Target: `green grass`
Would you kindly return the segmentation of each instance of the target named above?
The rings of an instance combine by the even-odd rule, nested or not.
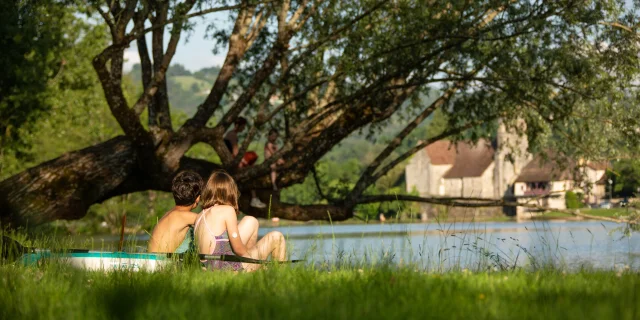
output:
[[[609,217],[624,216],[629,214],[628,209],[622,208],[602,209],[596,208],[598,209],[580,209],[582,213],[595,216],[605,217]],[[568,213],[553,211],[545,213],[539,217],[546,218],[565,218],[576,217],[573,215]]]
[[[624,216],[629,214],[630,211],[625,208],[600,209],[596,209],[592,209],[584,211],[584,213],[595,216],[611,217],[615,217],[616,215],[620,216]]]
[[[638,319],[640,312],[640,278],[638,273],[591,272],[565,274],[553,271],[472,274],[467,272],[431,274],[404,269],[379,269],[324,271],[307,267],[279,268],[248,274],[239,274],[193,270],[173,270],[156,273],[101,272],[86,272],[52,265],[44,268],[28,268],[12,266],[0,266],[0,318],[143,319],[192,319],[196,318],[217,319],[307,319],[311,318],[330,319],[511,319]]]
[[[549,219],[562,218],[566,218],[573,217],[575,216],[567,213],[554,211],[550,211],[552,212],[547,212],[536,218],[544,218]]]

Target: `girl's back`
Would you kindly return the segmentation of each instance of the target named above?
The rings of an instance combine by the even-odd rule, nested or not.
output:
[[[220,255],[230,255],[234,254],[229,239],[227,228],[228,220],[231,216],[235,217],[235,208],[225,205],[216,205],[202,211],[196,220],[194,232],[196,241],[198,245],[198,251],[203,254]],[[210,268],[215,269],[223,269],[238,270],[242,269],[242,264],[237,262],[213,261],[209,261]]]
[[[215,205],[202,211],[197,218],[194,227],[194,234],[198,244],[199,252],[203,253],[210,254],[215,250],[217,242],[216,239],[225,236],[227,243],[228,242],[227,227],[227,220],[230,214],[236,215],[233,207],[226,205]]]

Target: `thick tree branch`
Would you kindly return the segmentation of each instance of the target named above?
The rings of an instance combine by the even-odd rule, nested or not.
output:
[[[314,165],[311,169],[311,170],[316,188],[317,191],[321,198],[328,201],[330,203],[335,203],[335,199],[330,199],[322,190],[321,186],[320,185],[320,180],[317,173],[317,170]]]
[[[244,36],[252,20],[252,15],[248,12],[253,9],[243,2],[241,9],[237,16],[231,36],[229,38],[229,49],[227,55],[214,84],[209,94],[205,100],[199,107],[195,115],[185,123],[180,130],[179,135],[185,135],[187,131],[198,128],[204,127],[207,122],[220,105],[220,101],[226,92],[229,82],[232,76],[248,49],[247,42]],[[220,154],[225,153],[225,150],[215,150]]]
[[[152,78],[152,65],[146,40],[146,38],[144,35],[136,39],[136,41],[138,52],[140,59],[142,75],[143,91],[145,91],[149,88]],[[137,27],[143,26],[145,21],[146,11],[138,12],[134,18],[136,23]],[[150,113],[149,122],[152,118]]]
[[[377,173],[373,175],[372,179],[373,183],[379,179],[396,166],[410,157],[417,152],[423,149],[427,146],[435,142],[446,138],[455,135],[459,134],[480,124],[491,120],[480,120],[478,121],[473,121],[465,125],[447,130],[440,134],[435,137],[431,138],[419,143],[415,146],[403,154],[399,156],[381,169],[377,171]]]
[[[376,170],[391,153],[399,147],[404,139],[437,109],[443,106],[459,88],[459,86],[455,86],[445,91],[438,99],[437,99],[427,107],[412,121],[400,132],[396,136],[378,155],[369,165],[361,175],[351,193],[353,197],[357,197],[363,193],[373,181],[373,174]]]
[[[145,145],[151,145],[151,139],[147,132],[141,124],[138,117],[132,109],[130,109],[125,98],[119,81],[115,81],[106,66],[108,59],[112,56],[112,52],[118,50],[118,45],[112,45],[107,48],[101,53],[93,59],[92,63],[96,71],[104,92],[106,100],[113,115],[126,135],[136,144],[140,146]]]
[[[158,127],[164,130],[172,130],[167,88],[166,79],[166,72],[175,53],[178,45],[184,24],[186,20],[176,21],[169,40],[166,51],[164,51],[164,30],[153,31],[153,43],[154,75],[152,80],[146,88],[141,96],[133,107],[137,115],[141,114],[145,107],[151,105],[149,112],[149,122],[150,128]],[[167,18],[168,10],[168,4],[158,4],[156,7],[156,17],[152,23],[164,24]],[[190,0],[183,3],[176,8],[175,16],[182,16],[192,8],[196,0]]]

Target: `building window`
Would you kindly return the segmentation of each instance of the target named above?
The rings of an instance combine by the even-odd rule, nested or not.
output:
[[[548,194],[550,190],[550,183],[548,182],[527,182],[526,184],[526,188],[524,194],[527,195],[541,195]]]

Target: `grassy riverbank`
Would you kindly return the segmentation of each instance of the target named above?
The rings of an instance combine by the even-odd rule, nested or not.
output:
[[[518,272],[489,274],[485,273],[474,274],[466,272],[438,274],[430,274],[403,269],[397,270],[383,269],[315,270],[308,267],[278,268],[251,274],[239,274],[193,270],[176,270],[151,274],[122,272],[103,273],[78,271],[59,266],[52,266],[42,269],[0,265],[0,318],[147,319],[190,319],[196,318],[227,319],[288,319],[311,318],[342,319],[415,319],[419,318],[452,319],[633,319],[640,317],[640,277],[639,273],[599,272],[587,272],[564,274],[558,271]]]
[[[598,217],[613,217],[611,218],[628,216],[632,211],[626,208],[614,208],[610,209],[582,209],[581,212],[585,214]],[[535,217],[535,219],[544,220],[572,218],[579,218],[574,215],[564,212],[550,211]]]

